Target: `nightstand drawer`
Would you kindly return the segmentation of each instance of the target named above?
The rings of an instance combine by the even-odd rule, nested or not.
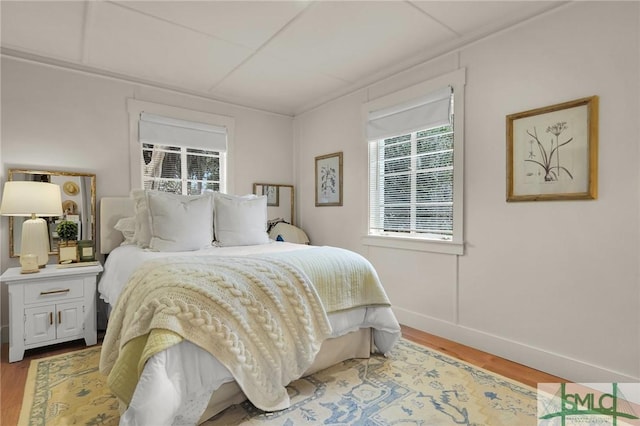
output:
[[[84,280],[81,278],[68,278],[63,280],[55,280],[29,284],[24,286],[24,303],[28,304],[44,302],[50,302],[73,298],[81,298],[84,294]]]

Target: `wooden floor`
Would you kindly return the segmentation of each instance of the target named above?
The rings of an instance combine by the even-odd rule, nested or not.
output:
[[[422,345],[439,351],[453,357],[525,384],[535,388],[538,383],[552,383],[569,382],[565,379],[561,378],[525,366],[491,354],[436,336],[406,326],[402,326],[403,337],[409,340]]]
[[[549,382],[561,382],[565,380],[545,373],[457,343],[408,327],[402,326],[403,337],[414,342],[434,349],[477,366],[494,372],[531,386],[536,387],[536,383]],[[1,425],[12,426],[18,424],[20,409],[30,360],[54,355],[83,348],[85,344],[83,340],[26,351],[23,361],[8,364],[8,345],[3,343],[1,353],[0,378],[1,379],[0,398]]]

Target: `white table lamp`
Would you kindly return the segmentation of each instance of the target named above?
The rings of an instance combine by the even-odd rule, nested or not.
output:
[[[48,262],[48,255],[50,250],[48,225],[46,221],[40,217],[49,217],[62,216],[61,194],[59,185],[49,183],[28,181],[9,181],[5,183],[0,209],[0,215],[31,217],[23,223],[20,253],[21,257],[25,255],[36,255],[38,267],[44,267]]]

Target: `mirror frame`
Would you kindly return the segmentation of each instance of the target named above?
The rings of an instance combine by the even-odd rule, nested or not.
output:
[[[253,194],[258,195],[264,195],[257,192],[257,187],[260,186],[264,187],[265,186],[274,186],[279,188],[283,187],[286,188],[290,188],[291,192],[291,197],[290,216],[291,220],[290,224],[295,226],[295,217],[294,213],[295,209],[295,193],[293,185],[284,184],[262,183],[253,183]],[[269,207],[267,205],[267,210]]]
[[[90,236],[92,241],[96,242],[96,174],[76,172],[49,170],[15,169],[9,169],[8,174],[8,181],[14,181],[14,175],[21,174],[62,176],[86,177],[90,178],[91,194],[91,198],[90,202],[91,208],[91,229]],[[14,217],[9,215],[9,254],[11,258],[16,258],[20,256],[20,253],[16,254],[14,248]],[[58,251],[50,250],[49,255],[58,255]]]

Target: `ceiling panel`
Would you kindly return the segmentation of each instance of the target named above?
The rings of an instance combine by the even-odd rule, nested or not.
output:
[[[421,51],[427,47],[444,41],[455,35],[406,2],[363,2],[322,2],[311,5],[308,11],[278,35],[264,48],[264,52],[279,58],[295,59],[309,68],[349,81],[356,81],[364,75],[391,65]]]
[[[549,8],[558,3],[543,1],[415,1],[410,1],[416,6],[461,35],[467,35],[498,30],[516,22],[523,17],[532,16]]]
[[[206,91],[214,84],[226,75],[252,53],[250,49],[216,39],[113,4],[100,2],[91,2],[89,30],[87,34],[88,65],[181,87],[191,90]]]
[[[262,45],[292,19],[309,5],[309,1],[138,1],[119,2],[125,6],[184,26],[221,39],[255,49]]]
[[[1,1],[1,35],[2,45],[11,48],[15,48],[36,54],[65,60],[80,61],[82,53],[82,34],[83,28],[84,2],[80,2],[18,1]]]
[[[289,61],[272,58],[264,53],[258,53],[215,88],[212,93],[222,95],[226,98],[236,99],[242,102],[266,107],[276,112],[291,113],[304,102],[310,99],[316,99],[326,94],[347,86],[348,82],[318,73],[301,66],[297,61]]]

